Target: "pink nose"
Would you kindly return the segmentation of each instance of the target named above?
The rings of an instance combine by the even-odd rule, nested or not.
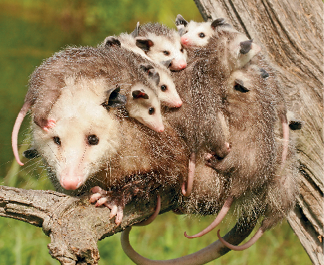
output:
[[[185,37],[187,36],[182,36],[181,39],[181,43],[184,45],[188,45],[189,41],[189,38]]]
[[[175,103],[175,107],[177,107],[177,108],[182,106],[182,102],[183,103],[181,99],[178,99],[180,100]]]
[[[75,190],[80,187],[81,184],[80,177],[76,176],[61,176],[61,178],[60,183],[63,188],[67,190]]]

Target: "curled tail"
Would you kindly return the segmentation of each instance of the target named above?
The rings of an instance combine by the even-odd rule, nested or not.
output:
[[[14,125],[12,132],[12,147],[15,158],[19,165],[23,166],[24,165],[20,160],[18,152],[18,136],[19,130],[24,119],[28,111],[31,106],[31,103],[28,101],[26,101],[19,112]]]

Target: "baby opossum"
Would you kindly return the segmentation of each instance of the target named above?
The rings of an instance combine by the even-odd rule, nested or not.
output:
[[[112,37],[114,36],[107,37],[103,44],[100,45],[100,47],[104,47],[108,49],[117,49],[120,47],[134,52],[133,56],[136,60],[138,64],[142,64],[142,69],[146,71],[150,76],[155,77],[150,79],[156,89],[156,92],[160,100],[162,105],[169,107],[179,107],[183,104],[178,94],[171,75],[170,70],[158,63],[153,62],[151,59],[144,54],[146,56],[143,56],[144,51],[136,46],[137,49],[128,48],[127,43],[125,40],[125,36],[121,34],[119,37]],[[135,39],[131,33],[127,38],[133,39],[134,44],[135,46]],[[140,52],[138,53],[137,48]],[[140,56],[135,55],[139,54]]]
[[[184,69],[187,65],[186,61],[187,59],[187,55],[186,50],[182,47],[179,34],[176,31],[158,23],[149,23],[143,25],[139,27],[138,33],[138,37],[136,37],[136,45],[144,51],[146,55],[156,62],[162,63],[164,62],[168,64],[170,70],[174,70],[176,71]]]
[[[12,134],[12,144],[15,157],[19,164],[23,165],[19,159],[17,147],[17,139],[19,128],[24,117],[30,108],[33,113],[34,122],[39,126],[46,131],[55,126],[55,120],[48,118],[48,113],[53,105],[59,97],[66,84],[66,79],[71,76],[79,76],[86,75],[90,77],[104,77],[111,82],[107,84],[107,90],[113,88],[119,83],[124,94],[127,94],[127,102],[126,106],[129,116],[133,117],[152,129],[158,131],[163,131],[164,128],[160,108],[160,103],[155,93],[150,81],[151,77],[141,69],[141,65],[136,65],[130,52],[125,56],[126,50],[111,51],[101,48],[95,48],[85,47],[83,48],[69,48],[57,53],[52,57],[48,59],[39,67],[35,70],[30,79],[28,91],[25,98],[25,102],[17,118]],[[141,93],[135,92],[135,90],[141,91]],[[118,71],[118,69],[123,69],[123,71]]]
[[[231,27],[230,24],[226,23],[224,18],[220,18],[215,20],[211,22],[198,22],[192,21],[188,22],[178,13],[175,23],[179,33],[181,37],[181,41],[182,45],[188,48],[195,48],[202,47],[208,44],[209,38],[213,36],[215,32],[216,27]]]

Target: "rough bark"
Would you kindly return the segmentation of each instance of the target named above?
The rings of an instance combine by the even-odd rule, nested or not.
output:
[[[323,227],[324,223],[323,208],[323,177],[324,173],[323,166],[323,47],[323,2],[319,0],[298,0],[294,1],[284,0],[279,1],[275,0],[194,0],[204,19],[210,20],[222,17],[232,24],[236,29],[245,34],[255,42],[261,44],[263,53],[275,68],[288,106],[288,110],[292,111],[297,119],[303,120],[303,126],[301,131],[292,132],[297,138],[298,158],[300,162],[300,178],[301,184],[297,207],[290,215],[288,221],[314,264],[324,264],[323,249]]]
[[[0,216],[12,218],[23,221],[42,228],[45,234],[51,238],[51,242],[48,246],[51,256],[66,265],[98,264],[100,256],[97,246],[97,241],[123,230],[128,226],[142,221],[146,219],[153,213],[156,206],[156,200],[152,193],[152,198],[148,201],[134,201],[126,206],[123,220],[120,226],[115,225],[114,218],[109,220],[110,210],[106,207],[97,207],[89,203],[89,196],[77,197],[73,197],[60,193],[52,191],[27,190],[4,186],[0,186]],[[161,194],[162,204],[161,212],[168,211],[172,205],[171,197],[172,199],[173,190],[164,190],[164,194]]]

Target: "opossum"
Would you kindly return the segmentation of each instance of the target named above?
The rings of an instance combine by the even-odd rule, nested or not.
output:
[[[29,82],[29,89],[26,95],[24,104],[16,120],[12,134],[12,144],[15,157],[19,164],[23,165],[19,159],[17,147],[17,138],[20,125],[29,108],[33,113],[34,122],[39,126],[46,131],[55,126],[55,120],[48,118],[48,113],[53,105],[59,97],[66,84],[66,79],[71,76],[81,76],[86,74],[89,77],[106,77],[108,82],[106,90],[114,88],[119,83],[124,94],[127,94],[128,101],[126,107],[131,117],[135,117],[153,130],[162,131],[164,130],[162,119],[159,100],[158,100],[150,81],[151,77],[141,69],[141,65],[137,65],[132,58],[132,53],[123,54],[127,50],[111,51],[101,48],[82,47],[80,48],[68,48],[55,54],[34,71]],[[135,85],[137,90],[141,90],[142,94],[133,94]],[[123,69],[123,71],[118,71],[118,69]]]
[[[195,48],[202,47],[208,44],[209,38],[213,36],[215,32],[216,27],[227,27],[231,28],[230,24],[226,23],[224,18],[220,18],[215,20],[211,22],[198,22],[192,21],[188,22],[178,13],[175,23],[177,27],[179,33],[181,37],[181,42],[183,46],[187,47]]]
[[[186,50],[182,47],[179,34],[176,31],[158,23],[148,23],[139,27],[138,33],[138,37],[136,37],[136,45],[144,51],[146,55],[152,59],[155,62],[163,63],[168,62],[169,69],[177,71],[184,69],[187,65],[187,55]]]
[[[230,24],[226,23],[225,19],[221,18],[217,19],[212,22],[205,22],[199,23],[192,21],[188,22],[180,15],[178,15],[175,22],[181,37],[181,42],[184,47],[189,48],[197,48],[206,46],[209,40],[214,36],[227,43],[224,53],[224,57],[229,59],[229,66],[232,70],[241,68],[247,63],[252,60],[251,62],[266,68],[267,69],[260,68],[261,74],[263,78],[267,78],[269,75],[267,71],[273,71],[268,64],[265,64],[265,61],[259,53],[261,48],[258,45],[254,44],[252,40],[243,40],[248,38],[234,29]],[[277,99],[277,109],[283,128],[283,140],[288,142],[289,136],[289,131],[287,117],[287,112],[281,92],[277,89],[276,93]],[[286,145],[282,153],[283,163],[285,160],[287,155],[287,143]],[[276,82],[274,77],[272,77],[272,83]]]
[[[186,146],[170,127],[166,127],[166,132],[158,133],[129,118],[125,117],[114,105],[110,103],[110,97],[107,104],[105,89],[107,85],[106,77],[98,77],[84,76],[71,76],[66,79],[66,87],[62,90],[61,95],[50,110],[48,117],[56,121],[56,126],[46,132],[32,121],[33,147],[44,160],[52,177],[53,182],[57,190],[70,194],[77,194],[94,186],[100,186],[103,190],[108,190],[113,187],[121,187],[133,179],[139,180],[139,185],[144,185],[148,179],[161,184],[164,180],[176,186],[186,171],[184,161],[187,156]],[[116,196],[110,197],[112,200],[108,206],[114,209],[119,208],[115,222],[119,224],[122,218],[122,210],[127,201],[132,199],[121,189]],[[136,194],[137,186],[133,185],[130,189],[129,196]],[[143,181],[135,176],[145,176]],[[111,107],[103,106],[103,102]],[[140,189],[145,190],[146,186]]]
[[[142,69],[147,71],[150,76],[154,77],[159,76],[156,78],[152,78],[150,79],[156,89],[156,92],[160,100],[162,105],[169,107],[179,107],[183,104],[178,94],[169,70],[164,66],[158,63],[154,62],[148,57],[145,54],[142,49],[138,48],[135,44],[135,39],[132,34],[127,36],[122,34],[117,37],[111,36],[106,38],[103,44],[100,45],[100,47],[104,47],[110,49],[117,49],[120,47],[134,52],[140,55],[140,56],[133,55],[133,57],[136,57],[136,61],[143,66]],[[136,48],[129,48],[127,42],[125,38],[133,41]],[[170,62],[166,63],[170,65]]]
[[[247,65],[243,68],[234,71],[223,80],[225,115],[228,120],[229,138],[231,145],[231,151],[222,159],[209,158],[208,165],[216,169],[215,171],[205,165],[204,152],[199,153],[197,163],[197,178],[195,178],[193,192],[189,198],[185,199],[183,207],[191,213],[193,209],[202,214],[208,214],[220,211],[219,215],[224,216],[224,212],[231,207],[231,201],[237,201],[237,206],[240,210],[240,219],[224,241],[217,232],[220,240],[198,252],[177,259],[164,261],[154,261],[146,259],[134,251],[131,247],[128,239],[129,229],[126,229],[121,238],[123,248],[127,255],[137,264],[204,264],[222,255],[228,251],[226,247],[235,250],[243,250],[250,246],[266,231],[282,220],[294,206],[298,192],[296,173],[297,168],[293,142],[289,149],[287,162],[283,163],[281,154],[284,145],[281,140],[282,130],[279,114],[276,109],[276,104],[282,104],[278,101],[277,88],[268,82],[268,77],[257,65]],[[263,218],[261,226],[256,234],[244,245],[238,247],[231,244],[239,244],[252,230],[248,224],[253,223],[252,229],[255,225],[257,220]],[[184,108],[188,100],[184,95]],[[215,222],[220,222],[222,218],[216,218]],[[171,116],[166,116],[169,123]],[[188,71],[191,67],[190,65],[184,72]],[[232,241],[229,245],[225,240]],[[203,231],[200,235],[208,231]],[[222,65],[214,63],[213,65]],[[220,71],[219,75],[224,72]]]

